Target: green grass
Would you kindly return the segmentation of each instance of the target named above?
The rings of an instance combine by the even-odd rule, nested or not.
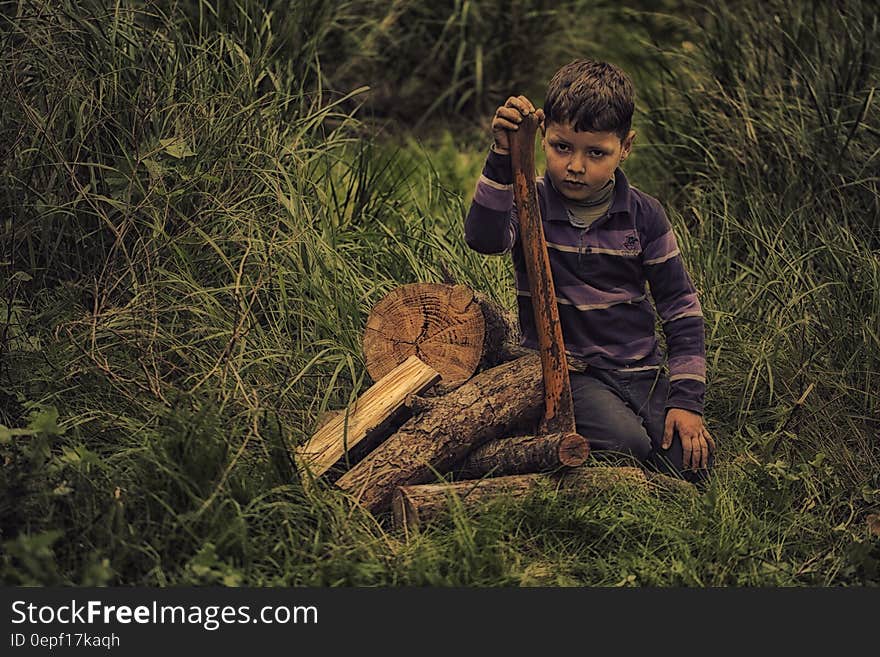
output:
[[[0,255],[3,322],[0,343],[0,570],[6,584],[149,585],[769,586],[877,584],[880,542],[866,530],[865,515],[880,510],[880,366],[880,272],[876,165],[880,144],[874,93],[878,80],[878,26],[868,3],[846,2],[839,14],[814,6],[756,8],[732,12],[645,1],[623,10],[602,5],[587,20],[580,3],[515,2],[503,17],[497,3],[320,3],[284,12],[280,3],[137,3],[32,2],[0,2],[3,95],[0,99]],[[639,139],[627,174],[667,206],[704,306],[709,364],[708,423],[721,443],[716,474],[700,496],[656,498],[625,486],[587,499],[543,491],[523,502],[498,504],[473,515],[454,509],[418,534],[392,532],[386,516],[372,518],[330,488],[303,489],[289,454],[311,434],[322,411],[345,406],[369,385],[360,345],[369,308],[397,285],[452,276],[512,308],[512,272],[507,259],[481,257],[463,244],[462,220],[488,145],[485,124],[493,105],[517,88],[539,98],[544,77],[575,54],[606,54],[639,72]],[[429,76],[417,64],[436,60]]]

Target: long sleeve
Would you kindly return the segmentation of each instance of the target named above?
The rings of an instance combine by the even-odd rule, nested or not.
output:
[[[659,202],[651,213],[653,219],[646,231],[647,240],[643,247],[643,263],[657,311],[660,316],[667,344],[670,390],[666,408],[680,408],[703,414],[706,381],[705,334],[703,315],[696,289],[688,274],[670,223]]]
[[[516,242],[518,235],[518,224],[515,210],[510,156],[490,151],[482,173],[477,183],[470,208],[465,221],[465,240],[469,247],[478,252],[485,254],[500,254],[509,252]]]

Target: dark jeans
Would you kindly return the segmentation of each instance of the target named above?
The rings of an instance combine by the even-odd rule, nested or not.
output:
[[[653,469],[694,482],[706,480],[708,470],[695,471],[683,469],[683,450],[677,431],[668,450],[661,449],[665,420],[665,407],[669,386],[668,377],[658,370],[626,372],[589,368],[585,373],[571,372],[570,377],[577,431],[589,441],[591,450],[598,456],[604,453],[620,453],[630,455]],[[715,459],[710,456],[709,465],[710,471]]]

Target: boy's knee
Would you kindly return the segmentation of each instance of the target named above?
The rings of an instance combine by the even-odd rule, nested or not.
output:
[[[651,441],[647,433],[643,432],[628,435],[621,440],[624,447],[624,451],[631,453],[634,457],[640,461],[646,461],[650,456],[653,450]]]
[[[585,435],[589,442],[591,451],[604,451],[624,453],[628,454],[640,461],[646,461],[652,453],[652,442],[642,426],[636,427],[625,427],[614,429],[610,428],[599,435]]]

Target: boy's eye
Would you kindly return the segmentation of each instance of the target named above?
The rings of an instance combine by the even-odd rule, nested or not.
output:
[[[561,152],[567,152],[571,149],[570,148],[568,144],[561,143],[557,143],[553,145],[555,149]]]
[[[599,158],[604,156],[605,152],[600,150],[596,150],[594,149],[589,152],[590,157]]]

